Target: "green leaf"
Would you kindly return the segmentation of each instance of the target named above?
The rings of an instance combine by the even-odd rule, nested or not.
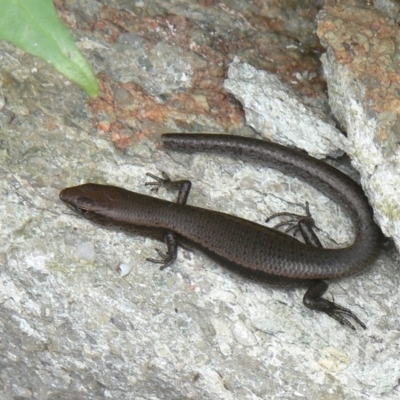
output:
[[[41,58],[53,66],[70,80],[83,88],[90,97],[98,96],[99,88],[96,77],[91,67],[77,47],[68,31],[59,19],[52,0],[0,0],[0,37],[27,52]]]

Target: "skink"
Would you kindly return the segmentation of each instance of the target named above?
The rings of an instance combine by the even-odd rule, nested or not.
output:
[[[200,152],[224,154],[262,164],[298,178],[313,186],[339,205],[351,219],[355,233],[354,242],[346,248],[327,249],[301,242],[287,234],[238,217],[185,204],[190,187],[190,181],[171,182],[166,177],[155,184],[181,188],[177,203],[133,192],[117,187],[90,183],[65,189],[60,192],[60,199],[88,219],[104,225],[152,236],[167,243],[168,253],[164,254],[158,250],[164,264],[169,264],[176,259],[177,248],[180,243],[187,243],[198,248],[225,267],[248,278],[281,285],[308,285],[309,289],[304,296],[303,303],[309,308],[323,312],[355,330],[348,318],[353,319],[365,329],[364,324],[349,310],[321,297],[328,287],[324,280],[352,275],[360,271],[373,261],[380,249],[382,234],[373,219],[373,212],[361,187],[346,175],[327,164],[294,149],[256,139],[236,136],[213,134],[166,134],[162,136],[164,149],[189,153]]]

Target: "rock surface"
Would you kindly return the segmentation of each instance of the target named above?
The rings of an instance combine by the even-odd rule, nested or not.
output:
[[[328,155],[334,157],[342,154],[341,149],[346,149],[346,138],[334,127],[334,121],[330,120],[322,110],[304,102],[290,87],[286,85],[274,74],[264,71],[257,70],[247,63],[240,63],[238,59],[229,66],[228,78],[224,83],[225,89],[232,94],[240,101],[244,108],[247,123],[265,138],[286,145],[303,149],[315,157],[322,158]]]
[[[398,52],[400,44],[400,29],[395,19],[396,13],[387,16],[385,12],[366,5],[364,1],[327,1],[324,9],[319,16],[318,34],[327,51],[322,60],[328,84],[329,100],[332,111],[347,134],[349,145],[346,152],[350,155],[353,164],[360,173],[363,186],[368,194],[378,222],[386,235],[394,238],[396,245],[400,249],[400,203],[398,193],[400,185],[400,148],[398,139],[400,132],[400,66]]]
[[[397,399],[400,373],[399,348],[399,257],[390,242],[368,272],[331,284],[328,297],[351,309],[369,326],[366,331],[351,332],[327,317],[311,312],[302,306],[303,289],[288,291],[263,286],[230,274],[200,253],[182,249],[176,264],[164,271],[145,261],[160,244],[145,238],[102,229],[75,215],[57,199],[61,188],[85,182],[109,183],[147,194],[145,173],[164,170],[176,178],[190,178],[194,184],[190,204],[221,210],[262,223],[267,215],[282,210],[303,212],[298,203],[309,201],[326,246],[346,245],[351,239],[349,222],[336,206],[304,184],[276,172],[230,158],[168,154],[160,147],[158,135],[168,130],[224,132],[254,135],[253,130],[245,126],[240,104],[222,89],[227,67],[235,55],[247,64],[276,73],[304,104],[326,101],[318,60],[320,46],[314,33],[315,17],[322,3],[311,1],[226,2],[148,1],[95,2],[57,1],[61,15],[98,73],[103,87],[101,98],[87,103],[84,94],[38,60],[0,42],[0,216],[0,399],[25,399],[123,399],[231,399]],[[158,59],[155,54],[166,54],[166,49],[176,55],[186,55],[184,60],[176,58]],[[163,66],[166,80],[156,79],[153,73]],[[159,192],[160,197],[174,199],[174,194]],[[138,80],[139,65],[148,68]]]

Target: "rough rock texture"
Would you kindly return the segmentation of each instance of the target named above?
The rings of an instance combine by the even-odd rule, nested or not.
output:
[[[315,157],[338,156],[346,146],[346,140],[334,126],[334,122],[328,119],[322,110],[305,103],[290,87],[286,85],[274,74],[258,70],[246,63],[241,63],[235,59],[228,69],[228,78],[224,83],[225,89],[234,95],[243,105],[246,117],[246,122],[265,138],[286,145],[302,148]]]
[[[353,165],[359,170],[363,186],[368,193],[377,219],[385,234],[394,238],[396,245],[400,248],[400,204],[398,192],[400,185],[400,149],[399,145],[400,125],[400,61],[398,51],[400,44],[400,29],[395,19],[379,10],[367,5],[362,1],[327,1],[324,9],[319,16],[318,34],[327,51],[322,58],[324,70],[327,78],[330,104],[334,114],[346,132],[350,143],[346,152],[351,156]]]
[[[400,5],[398,1],[394,0],[375,0],[373,6],[374,4],[374,7],[382,11],[385,15],[391,19],[395,20],[398,24],[400,17]]]
[[[158,133],[166,130],[227,132],[253,135],[252,128],[245,127],[242,110],[237,101],[222,88],[227,67],[235,55],[256,68],[275,72],[307,105],[310,99],[324,101],[324,84],[319,73],[319,43],[313,31],[320,2],[310,1],[226,2],[200,1],[57,1],[62,16],[102,80],[102,97],[87,104],[84,94],[43,63],[0,42],[0,388],[0,399],[76,400],[91,399],[145,400],[204,399],[398,399],[400,370],[399,351],[400,288],[399,257],[389,243],[369,271],[331,284],[328,297],[353,310],[369,327],[354,333],[327,317],[310,312],[301,304],[304,289],[288,291],[263,286],[230,274],[198,252],[180,250],[178,262],[164,272],[146,261],[161,244],[142,237],[102,229],[73,214],[57,199],[60,188],[85,182],[110,183],[148,194],[144,173],[165,170],[173,176],[191,178],[194,184],[190,204],[221,210],[262,223],[270,213],[285,210],[303,212],[298,204],[308,200],[326,246],[344,245],[350,238],[348,221],[336,206],[304,184],[267,169],[227,158],[168,154],[159,146]],[[159,58],[155,54],[166,54],[166,49],[186,59]],[[158,196],[173,199],[174,195],[160,191]],[[151,73],[163,70],[164,81]],[[122,277],[121,264],[131,272]],[[140,66],[146,69],[138,80]]]
[[[228,65],[236,55],[244,62],[250,62],[254,67],[275,73],[285,82],[293,86],[300,96],[327,105],[319,58],[322,49],[315,35],[316,23],[315,18],[322,2],[304,1],[300,4],[292,1],[246,2],[231,1],[222,3],[211,1],[188,2],[183,0],[164,2],[154,0],[143,2],[128,1],[115,4],[111,2],[103,6],[95,1],[88,1],[89,10],[74,2],[63,4],[65,22],[72,29],[91,33],[79,43],[90,55],[97,68],[103,90],[99,98],[91,102],[90,108],[100,132],[111,133],[111,139],[118,148],[125,149],[137,141],[137,137],[148,136],[165,129],[192,132],[199,131],[241,133],[250,131],[245,123],[241,107],[223,88]]]

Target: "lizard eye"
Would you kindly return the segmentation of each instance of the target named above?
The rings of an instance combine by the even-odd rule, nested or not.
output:
[[[87,197],[80,197],[75,200],[75,207],[79,213],[84,215],[91,211],[95,203],[93,200]]]

